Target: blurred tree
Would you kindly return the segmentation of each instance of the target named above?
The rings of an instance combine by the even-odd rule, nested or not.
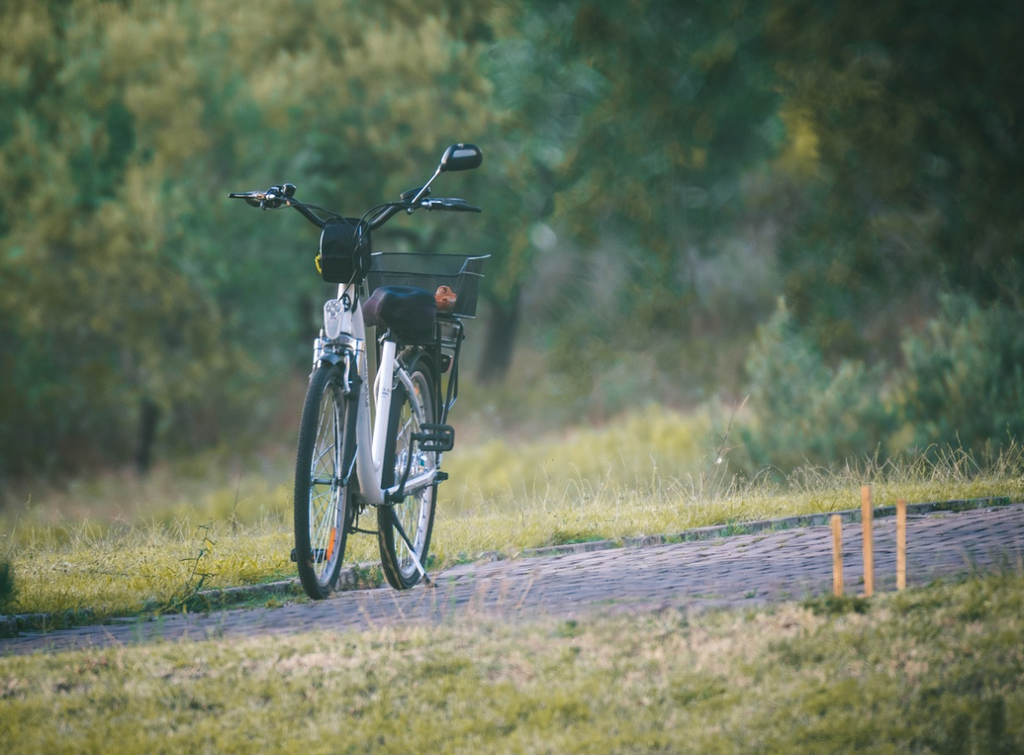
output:
[[[1024,166],[1024,100],[1019,96],[1024,53],[1017,31],[1024,22],[1024,4],[999,1],[976,7],[946,0],[865,5],[847,0],[776,0],[767,24],[780,87],[790,108],[813,134],[817,155],[816,178],[808,183],[806,211],[784,244],[783,264],[787,267],[786,293],[799,320],[812,326],[821,345],[832,354],[897,354],[897,339],[884,337],[905,321],[936,309],[940,290],[960,290],[985,303],[1000,301],[1019,307],[1024,303],[1024,184],[1019,180]]]
[[[445,144],[488,129],[488,83],[473,64],[486,31],[489,3],[387,2],[370,6],[349,0],[269,6],[233,0],[52,1],[0,9],[0,180],[17,200],[0,205],[0,474],[93,461],[149,460],[154,424],[183,444],[212,440],[248,414],[274,410],[261,387],[294,364],[297,301],[319,288],[312,265],[317,233],[300,218],[260,216],[225,200],[226,191],[292,179],[310,200],[359,212],[424,173]],[[309,249],[308,256],[282,254],[283,245]]]
[[[560,232],[574,244],[599,251],[615,248],[623,274],[603,278],[594,255],[581,259],[548,314],[553,369],[578,374],[584,384],[625,350],[645,350],[668,333],[674,338],[690,329],[692,310],[698,295],[693,263],[718,249],[712,237],[733,222],[742,206],[740,184],[745,173],[774,154],[784,138],[763,31],[764,2],[750,1],[677,3],[664,0],[634,0],[628,3],[564,0],[557,2],[525,2],[506,18],[515,30],[500,40],[487,58],[498,104],[512,113],[501,122],[511,159],[501,177],[510,187],[510,215],[519,225],[507,235],[510,247],[504,286],[509,293],[508,320],[518,311],[514,296],[532,282],[539,250],[550,255]]]
[[[295,213],[273,217],[227,202],[225,192],[291,180],[304,199],[354,214],[419,182],[446,143],[471,139],[485,148],[484,170],[446,179],[445,190],[469,197],[487,210],[481,218],[420,218],[378,236],[378,249],[398,242],[441,251],[455,238],[464,252],[493,253],[484,284],[491,309],[480,376],[496,380],[507,370],[523,307],[545,301],[533,314],[554,370],[574,376],[584,397],[610,364],[643,351],[664,371],[677,370],[683,340],[712,331],[745,339],[775,299],[775,236],[793,321],[811,328],[828,370],[845,356],[909,359],[892,332],[901,319],[924,323],[947,288],[1020,309],[1024,274],[1020,75],[1024,51],[1015,38],[1024,6],[1003,1],[977,7],[906,0],[870,8],[845,0],[632,0],[462,1],[445,0],[297,0],[282,6],[235,0],[44,0],[0,6],[0,181],[10,197],[0,214],[0,474],[85,460],[150,460],[153,442],[198,443],[275,409],[265,385],[308,357],[302,334],[324,289],[311,266],[317,232]],[[753,223],[768,228],[767,241],[744,239]],[[725,347],[716,341],[699,354],[711,363]],[[540,281],[541,271],[560,267],[564,274]]]
[[[533,7],[530,3],[504,7],[494,20],[495,39],[482,58],[483,70],[495,87],[492,101],[495,117],[490,136],[487,171],[479,176],[477,189],[485,197],[486,215],[482,231],[486,238],[500,241],[500,252],[491,258],[485,283],[490,306],[484,349],[477,377],[483,382],[500,381],[508,370],[521,316],[523,289],[535,285],[535,257],[552,246],[553,201],[565,155],[578,136],[580,117],[591,105],[602,81],[583,60],[567,52],[573,10],[572,3]]]
[[[4,29],[27,25],[30,12],[39,32],[28,52],[4,44],[4,111],[15,125],[0,137],[0,177],[19,201],[6,204],[0,250],[3,279],[0,313],[9,336],[4,348],[5,373],[12,376],[3,422],[4,472],[26,465],[63,465],[130,458],[135,451],[144,465],[150,449],[133,447],[138,439],[150,439],[156,417],[193,406],[186,419],[197,417],[196,406],[214,404],[225,394],[223,383],[245,357],[241,347],[224,342],[223,317],[184,225],[196,198],[190,194],[216,131],[204,103],[220,96],[225,82],[214,65],[206,75],[196,42],[201,15],[178,3],[139,2],[132,6],[84,0],[7,10],[18,19]],[[48,64],[36,65],[33,54]]]

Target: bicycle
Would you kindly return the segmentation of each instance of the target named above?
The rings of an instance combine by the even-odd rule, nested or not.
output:
[[[438,486],[448,476],[440,470],[442,455],[454,447],[454,430],[446,421],[458,395],[459,361],[464,333],[463,319],[475,317],[477,290],[488,255],[475,256],[372,252],[371,234],[400,212],[429,211],[481,212],[462,199],[430,199],[430,186],[441,173],[476,169],[482,162],[482,152],[473,144],[455,144],[446,149],[432,177],[421,187],[402,193],[399,200],[375,206],[355,220],[296,199],[296,186],[286,183],[261,191],[228,194],[264,210],[292,207],[322,230],[316,264],[324,281],[338,284],[338,295],[324,304],[324,325],[314,343],[313,366],[301,416],[296,461],[294,505],[295,548],[292,553],[303,589],[311,599],[324,599],[335,589],[350,533],[377,534],[383,572],[390,586],[408,590],[420,581],[431,584],[426,568]],[[366,327],[376,327],[377,372],[371,393],[366,344]],[[375,508],[377,530],[361,529],[360,516]],[[442,393],[441,376],[447,374],[447,382]]]

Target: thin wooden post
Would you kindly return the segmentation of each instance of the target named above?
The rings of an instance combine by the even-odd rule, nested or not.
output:
[[[873,510],[870,486],[862,486],[862,517],[863,539],[864,573],[864,588],[865,596],[870,598],[873,594],[874,580],[873,547]]]
[[[897,536],[896,570],[897,590],[904,590],[906,586],[906,501],[900,498],[897,502],[896,516]]]
[[[830,521],[832,534],[833,554],[833,592],[835,596],[842,596],[844,591],[843,566],[842,541],[842,517],[839,515],[832,515]]]

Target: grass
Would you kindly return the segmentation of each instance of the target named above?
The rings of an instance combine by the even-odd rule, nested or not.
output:
[[[452,478],[442,486],[432,548],[437,565],[474,559],[491,550],[511,556],[531,547],[608,538],[677,533],[690,528],[801,514],[859,508],[859,486],[872,483],[876,505],[892,504],[898,496],[913,502],[1001,496],[1024,501],[1024,457],[1016,445],[983,467],[967,453],[951,450],[934,461],[923,458],[823,469],[804,469],[780,482],[766,474],[750,479],[731,474],[722,425],[708,414],[683,415],[653,407],[600,428],[533,440],[476,442],[471,432],[460,432],[457,448],[444,461]],[[197,607],[190,598],[200,589],[252,584],[293,576],[290,488],[291,451],[283,449],[229,465],[219,453],[164,467],[143,480],[124,474],[74,483],[62,490],[41,488],[21,493],[26,504],[0,512],[0,562],[11,561],[17,592],[9,611],[51,613],[70,622]],[[360,563],[378,560],[375,538],[359,534],[350,538],[346,561]]]
[[[382,628],[374,632],[310,634],[226,641],[180,642],[0,659],[0,736],[6,753],[176,752],[322,752],[565,753],[649,752],[710,753],[1017,753],[1024,749],[1024,576],[1018,571],[970,577],[965,582],[878,596],[861,607],[784,604],[765,611],[662,612],[504,625],[483,620],[459,626]]]

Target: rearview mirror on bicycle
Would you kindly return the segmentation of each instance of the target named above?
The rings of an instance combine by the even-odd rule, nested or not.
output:
[[[280,184],[263,191],[228,194],[262,209],[292,207],[322,230],[317,268],[324,280],[338,285],[337,296],[324,305],[324,326],[314,344],[313,368],[301,416],[294,488],[295,561],[304,590],[313,599],[325,598],[337,587],[348,535],[359,532],[377,535],[383,570],[390,585],[407,590],[421,580],[430,584],[426,569],[438,484],[448,477],[440,468],[443,454],[454,447],[454,430],[446,421],[458,395],[459,360],[464,333],[463,319],[475,317],[478,288],[487,256],[372,253],[371,233],[401,211],[481,212],[462,199],[429,198],[431,183],[442,173],[479,168],[483,155],[476,145],[460,143],[447,147],[432,177],[421,187],[365,212],[360,218],[349,218],[297,200],[294,184]],[[368,374],[366,327],[376,326],[379,357],[376,379]],[[359,529],[360,516],[374,509],[377,530]]]
[[[441,172],[463,171],[478,168],[482,163],[482,153],[475,145],[467,144],[458,144],[448,147],[441,159],[439,168]]]

